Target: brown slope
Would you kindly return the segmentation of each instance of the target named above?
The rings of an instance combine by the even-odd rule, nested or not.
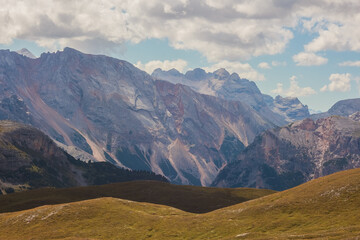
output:
[[[0,238],[5,239],[136,239],[257,239],[357,239],[360,233],[360,216],[359,212],[360,192],[360,169],[356,169],[338,173],[317,179],[292,189],[204,214],[193,214],[185,212],[166,206],[131,201],[111,198],[103,198],[53,206],[46,206],[24,211],[0,214]]]
[[[33,190],[0,196],[0,213],[18,211],[32,208],[44,205],[51,205],[85,200],[104,197],[110,197],[165,205],[177,208],[188,212],[203,213],[264,196],[276,192],[271,190],[247,189],[248,188],[238,189],[214,188],[175,185],[156,181],[132,181],[134,182],[116,183],[107,185],[83,187],[60,189],[48,188]]]

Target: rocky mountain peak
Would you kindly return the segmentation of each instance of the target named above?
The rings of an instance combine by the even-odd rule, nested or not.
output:
[[[175,76],[180,76],[184,75],[180,73],[177,69],[173,68],[167,71],[167,72],[172,75]]]
[[[160,69],[162,68],[156,68],[151,75],[152,76],[155,78],[157,78],[161,79],[161,78],[166,76],[167,77],[178,77],[180,78],[184,76],[184,75],[177,70],[178,69],[173,68],[167,71]]]
[[[332,106],[328,111],[328,113],[332,115],[336,115],[347,116],[355,112],[360,110],[360,98],[355,98],[357,99],[351,99],[343,100],[339,101]]]
[[[237,73],[233,73],[229,76],[229,80],[234,81],[239,81],[237,82],[241,81],[243,83],[247,83],[247,84],[251,82],[252,83],[253,83],[253,86],[254,84],[256,88],[257,88],[256,84],[252,82],[246,79],[241,79],[239,75]]]
[[[191,80],[195,81],[202,80],[207,78],[207,74],[204,69],[199,68],[195,68],[195,69],[188,71],[185,73],[185,77]]]
[[[221,80],[227,79],[230,75],[228,71],[226,69],[222,68],[219,69],[213,72],[215,78]]]
[[[360,98],[355,98],[357,99],[350,99],[342,100],[337,102],[326,112],[314,114],[310,115],[312,119],[317,119],[324,118],[328,117],[332,115],[344,116],[346,117],[350,115],[359,111],[360,111]]]
[[[75,49],[68,47],[66,47],[63,49],[64,50],[59,52],[63,52],[65,54],[85,54]]]
[[[294,97],[284,97],[277,95],[279,96],[276,96],[273,103],[272,104],[273,110],[285,116],[288,122],[290,122],[306,118],[308,118],[310,115],[307,105],[303,105],[299,100],[298,98]]]
[[[27,49],[25,48],[23,48],[21,49],[17,51],[15,51],[19,54],[32,59],[36,59],[37,57]]]

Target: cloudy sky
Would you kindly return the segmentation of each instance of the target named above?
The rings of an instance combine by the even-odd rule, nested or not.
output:
[[[38,56],[43,52],[61,50],[67,46],[75,48],[87,53],[104,54],[126,60],[150,73],[156,68],[170,69],[175,68],[183,72],[198,67],[211,71],[224,67],[230,72],[237,72],[242,77],[255,81],[262,92],[270,95],[295,96],[312,109],[319,110],[327,110],[332,104],[341,99],[359,97],[360,87],[360,0],[354,0],[220,0],[93,0],[0,0],[0,48],[15,50],[25,47]]]

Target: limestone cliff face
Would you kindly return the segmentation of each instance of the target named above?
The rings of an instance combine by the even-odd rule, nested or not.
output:
[[[48,187],[65,187],[91,185],[130,180],[145,179],[155,179],[165,181],[165,178],[148,172],[137,173],[118,168],[109,163],[86,163],[75,159],[60,148],[46,135],[39,130],[29,126],[9,121],[0,121],[0,191],[4,193],[9,189],[21,190],[29,188]]]
[[[33,59],[22,56],[14,52],[0,50],[0,119],[11,119],[30,124],[42,130],[55,140],[74,149],[80,149],[91,155],[98,161],[106,161],[125,168],[152,171],[166,176],[172,182],[185,184],[210,185],[220,168],[234,159],[234,154],[240,151],[251,142],[257,134],[275,125],[268,119],[244,102],[224,99],[202,95],[187,87],[154,80],[151,76],[124,61],[104,56],[84,54],[73,49],[65,48],[64,51],[42,54],[39,58]],[[218,71],[217,78],[227,78],[226,72]],[[203,73],[193,73],[194,82]]]
[[[333,116],[315,121],[308,119],[298,121],[281,128],[277,128],[266,131],[254,140],[254,142],[238,155],[238,161],[228,165],[220,172],[213,184],[214,186],[233,187],[246,187],[269,188],[279,190],[290,188],[309,180],[343,170],[360,167],[360,129],[359,114],[355,114],[348,117]]]

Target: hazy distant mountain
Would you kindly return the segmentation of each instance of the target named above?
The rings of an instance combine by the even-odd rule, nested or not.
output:
[[[317,119],[326,117],[334,115],[343,116],[348,116],[356,112],[360,111],[360,98],[355,98],[357,99],[348,99],[339,101],[336,103],[326,112],[314,114],[310,115],[312,119]]]
[[[307,106],[305,106],[296,98],[283,98],[279,96],[275,98],[275,99],[268,95],[262,94],[255,83],[246,79],[240,78],[238,74],[235,73],[231,74],[223,68],[211,73],[206,73],[203,69],[197,68],[182,74],[175,69],[164,71],[160,69],[156,69],[152,74],[155,79],[159,79],[175,83],[180,83],[189,86],[196,91],[201,93],[219,97],[228,100],[244,102],[250,106],[264,118],[276,125],[280,126],[293,121],[309,117],[309,112]]]
[[[220,172],[213,184],[214,186],[231,187],[246,187],[269,188],[277,190],[287,189],[312,179],[343,170],[360,167],[360,113],[356,113],[348,117],[333,116],[315,121],[308,119],[303,120],[292,123],[284,127],[267,130],[254,140],[254,142],[238,155],[238,161],[228,165]]]
[[[292,122],[297,120],[301,120],[309,117],[310,116],[309,111],[307,106],[302,104],[297,97],[286,97],[276,96],[275,99],[271,98],[272,99],[267,100],[267,102],[271,110],[280,115],[282,115],[287,122]]]
[[[152,77],[127,62],[104,56],[88,55],[66,47],[63,52],[45,53],[35,60],[6,50],[0,51],[0,119],[11,119],[34,125],[44,131],[57,141],[69,146],[74,146],[94,156],[97,161],[108,161],[114,164],[132,169],[150,170],[164,175],[176,183],[209,185],[213,180],[221,168],[230,161],[262,131],[275,125],[269,119],[242,101],[231,101],[198,93],[186,86],[162,81],[154,81]],[[203,73],[194,71],[191,79],[200,78]],[[217,78],[226,77],[226,71],[217,71]],[[234,81],[250,82],[232,74]],[[69,152],[77,149],[72,147]],[[174,71],[173,75],[179,74]]]
[[[34,58],[38,58],[36,56],[27,49],[25,48],[20,49],[22,50],[15,51],[19,54],[25,56],[29,58],[36,59]]]

